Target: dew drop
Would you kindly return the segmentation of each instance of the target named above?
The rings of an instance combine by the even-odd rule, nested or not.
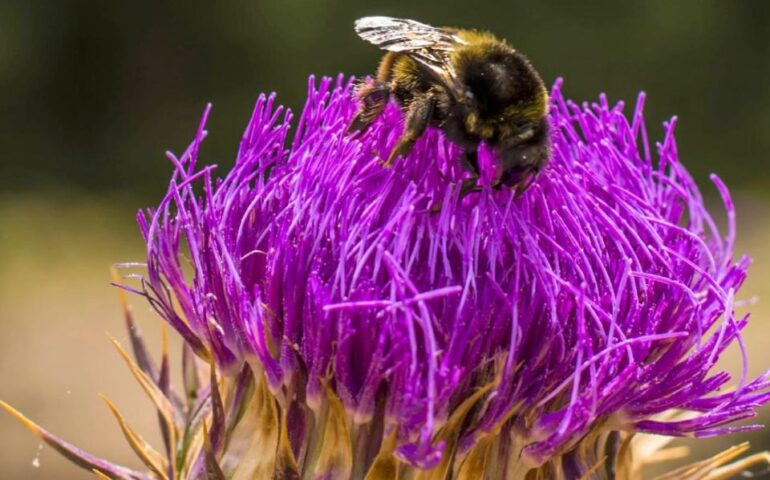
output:
[[[38,446],[36,454],[31,463],[34,468],[38,468],[41,466],[40,457],[43,448],[43,444],[42,442],[38,444]]]

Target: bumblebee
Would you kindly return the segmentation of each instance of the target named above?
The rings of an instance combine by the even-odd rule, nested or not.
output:
[[[365,130],[380,114],[391,97],[398,103],[404,115],[405,131],[383,165],[389,168],[398,156],[406,156],[429,125],[441,129],[450,140],[464,149],[462,163],[472,176],[463,182],[462,194],[478,189],[476,183],[479,173],[477,149],[482,141],[497,150],[502,171],[492,186],[496,189],[506,186],[514,188],[518,195],[528,188],[549,159],[550,151],[547,119],[548,93],[540,76],[524,55],[490,33],[462,29],[433,27],[413,20],[377,16],[361,18],[354,23],[355,32],[363,39],[386,51],[380,63],[375,79],[360,86],[357,91],[360,107],[349,128],[351,132]]]

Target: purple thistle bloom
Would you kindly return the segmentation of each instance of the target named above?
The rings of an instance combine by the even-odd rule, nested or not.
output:
[[[138,213],[138,223],[148,246],[146,272],[136,290],[184,338],[182,396],[171,387],[167,343],[159,363],[150,358],[123,295],[121,299],[136,361],[112,340],[158,411],[164,447],[163,454],[135,433],[110,399],[103,397],[148,472],[133,471],[87,454],[32,422],[1,400],[0,405],[56,450],[103,479],[257,479],[370,480],[639,478],[649,447],[637,433],[703,437],[753,429],[759,425],[736,425],[770,400],[770,373],[750,380],[741,332],[749,319],[735,314],[736,295],[747,274],[748,258],[733,259],[736,214],[726,186],[714,176],[728,219],[724,236],[705,207],[698,188],[678,159],[672,119],[653,161],[642,114],[643,94],[629,119],[602,96],[598,104],[579,106],[564,99],[559,81],[552,90],[550,121],[552,161],[523,196],[490,188],[499,172],[493,150],[480,149],[481,190],[460,198],[459,187],[467,174],[459,165],[460,150],[436,130],[428,131],[391,170],[381,167],[400,135],[403,123],[398,108],[391,104],[365,134],[345,133],[357,106],[351,80],[310,81],[307,103],[289,141],[291,114],[262,95],[243,137],[235,166],[221,178],[197,164],[208,108],[192,145],[180,158],[168,154],[175,168],[167,193],[157,208]],[[725,479],[754,463],[770,462],[770,452],[729,463],[749,448],[743,444],[667,475],[673,479]],[[721,354],[734,343],[743,351],[744,369],[734,389],[725,388],[731,376],[714,368]]]
[[[717,393],[731,377],[712,370],[723,350],[740,339],[749,316],[736,318],[733,307],[750,260],[733,258],[735,212],[726,187],[712,175],[728,215],[727,235],[722,236],[703,203],[700,192],[678,158],[672,119],[655,156],[651,153],[642,114],[643,94],[629,120],[620,104],[611,107],[603,96],[598,104],[579,106],[563,98],[559,81],[553,89],[550,118],[553,155],[549,166],[522,198],[487,187],[496,174],[492,152],[481,151],[483,191],[458,199],[457,187],[465,174],[459,165],[459,149],[434,130],[423,135],[410,155],[388,170],[379,166],[401,133],[400,113],[392,104],[365,135],[351,136],[344,132],[356,108],[351,81],[324,79],[316,86],[311,78],[306,106],[288,144],[291,114],[273,105],[273,97],[260,97],[241,143],[235,167],[220,179],[197,163],[206,115],[191,148],[178,159],[171,157],[176,169],[161,205],[138,216],[149,249],[145,291],[156,309],[202,357],[210,352],[223,373],[236,376],[244,362],[266,375],[270,390],[286,410],[299,398],[315,413],[326,400],[325,384],[331,386],[355,425],[371,424],[397,437],[396,457],[422,469],[438,464],[450,436],[439,434],[468,397],[488,386],[457,430],[456,455],[469,453],[486,438],[499,435],[510,438],[505,457],[535,468],[563,455],[567,471],[586,472],[592,465],[571,453],[588,434],[645,432],[674,436],[711,436],[758,427],[730,424],[754,416],[756,407],[770,400],[768,375],[749,380],[743,373],[734,392]],[[302,415],[289,419],[291,443],[303,443],[309,434]],[[658,417],[675,409],[693,413],[668,422]],[[380,443],[366,450],[369,464]]]

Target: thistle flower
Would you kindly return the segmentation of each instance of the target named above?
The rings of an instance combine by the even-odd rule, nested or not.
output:
[[[553,156],[549,166],[522,198],[489,187],[497,172],[493,151],[481,149],[482,191],[460,198],[458,186],[465,174],[458,162],[460,151],[437,131],[430,131],[390,170],[379,166],[400,136],[401,115],[392,105],[363,136],[344,132],[356,108],[350,80],[310,80],[307,102],[290,140],[291,113],[274,105],[274,97],[260,97],[242,140],[234,168],[220,176],[197,162],[208,108],[193,143],[182,156],[168,155],[175,167],[167,193],[158,206],[139,213],[138,222],[147,245],[146,271],[135,289],[184,338],[184,395],[175,394],[169,383],[167,353],[158,368],[151,361],[126,310],[137,362],[123,356],[160,411],[165,456],[142,441],[108,400],[130,442],[151,472],[145,475],[86,455],[31,423],[27,425],[78,463],[107,478],[309,478],[315,479],[638,478],[641,434],[705,437],[758,428],[739,424],[770,399],[770,375],[748,378],[741,332],[749,319],[735,314],[736,295],[747,274],[748,258],[734,258],[735,211],[726,186],[712,175],[727,214],[727,234],[718,231],[697,187],[679,160],[674,135],[675,119],[665,124],[664,138],[654,156],[647,141],[641,94],[630,117],[602,96],[598,103],[579,106],[562,97],[560,81],[553,87],[550,118]],[[764,456],[726,465],[747,449],[741,446],[672,474],[672,478],[724,478]],[[737,342],[744,355],[744,369],[734,389],[723,390],[731,376],[714,368],[724,349]]]

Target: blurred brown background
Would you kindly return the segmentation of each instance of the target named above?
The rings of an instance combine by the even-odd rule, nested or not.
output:
[[[348,0],[184,1],[0,0],[0,396],[56,433],[94,453],[133,466],[138,466],[97,392],[107,393],[149,441],[156,441],[154,414],[102,333],[107,330],[125,340],[115,292],[109,285],[108,267],[112,262],[142,260],[142,245],[132,219],[135,209],[157,203],[171,168],[162,153],[168,149],[179,152],[192,137],[205,102],[215,103],[202,158],[225,167],[232,163],[241,134],[259,92],[275,90],[288,106],[300,107],[308,74],[363,74],[373,71],[379,53],[354,37],[351,21],[366,14],[405,16],[431,23],[475,27],[494,31],[528,54],[548,83],[563,75],[567,94],[575,100],[592,100],[603,90],[613,100],[634,101],[638,90],[648,91],[648,129],[655,138],[662,120],[679,115],[678,136],[680,155],[712,199],[714,191],[707,182],[707,173],[716,172],[730,185],[738,201],[739,251],[751,254],[756,260],[742,298],[759,297],[746,337],[754,375],[770,366],[770,285],[765,280],[770,273],[770,198],[767,168],[770,145],[770,3],[759,0],[738,2],[657,1],[639,2],[468,2],[387,0],[376,5]],[[64,461],[5,414],[0,414],[0,479],[59,479],[92,478]],[[747,438],[756,450],[770,448],[770,433],[763,432],[697,442],[701,457]],[[158,345],[158,321],[140,301],[133,302],[152,345]],[[731,351],[726,367],[737,369],[737,351]],[[765,407],[761,421],[770,424],[770,410]]]

